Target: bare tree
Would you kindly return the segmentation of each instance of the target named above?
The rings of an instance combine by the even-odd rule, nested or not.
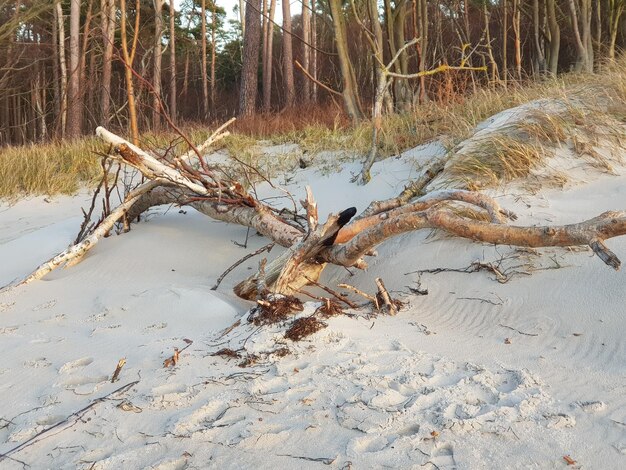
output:
[[[297,292],[304,286],[316,282],[327,264],[363,269],[368,267],[364,257],[375,255],[374,247],[390,238],[408,232],[423,229],[438,229],[460,237],[487,243],[534,247],[551,246],[588,246],[608,266],[618,270],[622,262],[604,243],[610,238],[626,235],[626,212],[607,212],[586,221],[570,225],[525,227],[508,225],[507,221],[516,219],[516,215],[500,206],[493,198],[481,193],[462,190],[440,190],[424,194],[424,188],[432,178],[427,172],[418,180],[414,181],[397,197],[382,201],[373,201],[368,208],[356,217],[357,209],[351,207],[331,216],[322,224],[318,219],[317,206],[310,189],[303,204],[306,211],[307,226],[303,228],[290,224],[275,210],[245,191],[238,181],[223,177],[219,168],[208,168],[202,157],[202,152],[222,135],[218,131],[204,144],[173,160],[160,160],[105,129],[100,127],[96,134],[115,149],[110,157],[141,172],[149,181],[132,190],[122,203],[81,241],[41,265],[17,285],[25,284],[41,278],[58,267],[75,264],[124,216],[131,219],[154,205],[177,203],[190,205],[211,218],[250,227],[287,249],[269,264],[262,263],[260,271],[235,286],[235,294],[248,299],[262,298],[270,292],[289,294]],[[451,201],[481,213],[488,221],[479,220],[454,211],[448,205]]]

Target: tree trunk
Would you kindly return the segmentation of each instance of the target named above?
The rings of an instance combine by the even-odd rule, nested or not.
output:
[[[207,122],[209,113],[209,94],[207,70],[207,51],[206,28],[206,0],[202,0],[201,5],[201,52],[202,56],[201,59],[201,77],[202,85],[203,107],[203,120]]]
[[[129,117],[132,140],[133,144],[138,145],[139,141],[139,136],[133,79],[132,69],[138,41],[139,31],[140,9],[140,0],[136,0],[136,10],[134,34],[131,49],[128,49],[127,22],[126,0],[120,0],[121,17],[120,22],[122,49],[125,75],[126,89],[129,112]]]
[[[216,4],[216,0],[212,0],[212,19],[211,42],[211,102],[213,107],[216,108],[216,37],[217,25]]]
[[[487,2],[483,2],[483,13],[485,25],[486,45],[488,55],[491,66],[491,80],[494,85],[500,80],[498,66],[494,56],[493,49],[491,42],[490,23],[491,16],[489,11],[487,7]]]
[[[311,54],[312,52],[311,63],[311,75],[314,80],[312,87],[312,101],[317,104],[318,98],[317,69],[317,23],[316,4],[316,0],[311,0],[312,19],[311,26],[311,43],[312,47]]]
[[[507,86],[508,75],[507,62],[508,35],[508,7],[507,0],[503,0],[502,6],[503,10],[502,43],[502,70],[503,82],[505,89]]]
[[[67,66],[65,54],[65,29],[64,20],[61,3],[61,0],[56,3],[56,8],[55,10],[58,24],[59,58],[61,77],[61,132],[60,130],[61,139],[65,137],[66,128],[67,112]]]
[[[338,56],[342,77],[342,81],[343,87],[342,94],[346,111],[348,115],[355,124],[363,117],[358,104],[358,89],[356,84],[356,80],[352,64],[349,58],[345,23],[341,7],[341,0],[329,0],[333,23]]]
[[[155,12],[154,54],[153,80],[152,87],[153,85],[152,124],[154,129],[157,130],[160,128],[161,102],[162,61],[162,47],[163,23],[162,11],[163,7],[163,0],[153,0],[153,4]]]
[[[263,108],[267,113],[271,108],[271,101],[273,58],[273,21],[275,12],[276,0],[270,0],[269,10],[267,22],[264,25],[263,68]]]
[[[172,120],[175,124],[177,121],[177,95],[176,72],[176,38],[175,21],[176,13],[173,0],[169,0],[169,24],[170,42],[169,46],[170,60],[169,106],[169,113]]]
[[[115,23],[116,19],[115,10],[115,0],[101,0],[101,23],[103,43],[103,69],[102,78],[101,101],[102,122],[105,126],[108,125],[110,119],[111,87],[113,52],[115,32]]]
[[[522,79],[522,70],[521,47],[520,31],[521,17],[521,13],[519,5],[519,0],[513,0],[513,22],[514,38],[515,60],[517,79],[520,80]]]
[[[70,17],[70,65],[68,87],[68,103],[67,136],[70,138],[77,138],[81,135],[82,127],[82,117],[83,105],[80,90],[80,0],[71,0],[70,4],[71,8]]]
[[[292,39],[292,34],[290,6],[290,0],[282,0],[283,18],[283,72],[286,96],[285,107],[289,108],[294,105],[295,95],[294,75],[293,64]]]
[[[243,63],[241,77],[241,84],[239,98],[239,104],[238,115],[243,116],[255,114],[257,94],[258,68],[260,41],[261,25],[259,12],[261,7],[260,0],[247,0],[245,19],[246,25],[243,50]]]
[[[547,17],[550,36],[550,44],[548,62],[548,70],[551,75],[556,76],[558,71],[558,67],[560,47],[560,28],[557,20],[555,0],[546,0]]]
[[[544,44],[540,29],[541,23],[540,19],[539,0],[533,0],[532,7],[533,5],[533,34],[535,53],[536,54],[535,61],[536,61],[539,74],[544,74],[546,70],[546,62]]]
[[[308,72],[310,69],[310,49],[311,37],[310,4],[309,0],[302,0],[302,33],[304,40],[302,44],[303,52],[302,50],[303,64],[303,68]],[[311,82],[305,79],[303,88],[304,102],[307,103],[311,100]]]

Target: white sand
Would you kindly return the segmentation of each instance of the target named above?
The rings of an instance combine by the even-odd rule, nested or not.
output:
[[[473,243],[423,231],[401,236],[382,245],[368,272],[350,277],[344,269],[330,267],[322,280],[332,286],[343,280],[372,292],[374,276],[382,276],[390,290],[407,292],[419,277],[410,271],[440,267],[463,268],[475,261],[502,261],[502,268],[526,272],[501,285],[487,272],[422,274],[420,284],[430,292],[425,296],[399,294],[409,305],[395,317],[328,319],[329,327],[296,344],[284,339],[284,325],[259,329],[245,322],[225,335],[222,331],[244,315],[249,305],[233,296],[231,286],[251,273],[259,260],[253,260],[234,271],[215,292],[209,289],[223,270],[242,255],[268,242],[252,234],[246,251],[231,242],[245,240],[246,229],[215,222],[191,210],[161,208],[127,234],[103,240],[80,265],[53,273],[44,280],[0,295],[0,453],[4,453],[121,386],[138,380],[130,390],[94,405],[77,420],[73,418],[9,457],[39,468],[162,468],[446,468],[450,469],[567,468],[566,454],[577,462],[574,468],[626,468],[626,342],[624,338],[625,272],[613,272],[587,250],[543,249],[536,254]],[[89,196],[55,197],[49,204],[38,198],[0,207],[0,286],[24,274],[71,242],[81,221],[79,208]],[[608,210],[626,209],[626,176],[611,176],[584,168],[577,181],[563,190],[547,189],[533,195],[514,184],[494,193],[502,205],[519,213],[521,224],[576,222]],[[321,176],[314,168],[295,172],[287,187],[300,199],[304,182],[312,185],[322,216],[354,204],[362,210],[370,200],[394,196],[414,173],[415,163],[442,152],[433,144],[374,165],[372,183],[363,188],[348,182],[360,166],[346,163],[341,171]],[[242,348],[262,356],[256,365],[240,369],[238,361],[210,355],[223,347]],[[194,340],[175,368],[163,368],[163,361],[186,344],[184,339]],[[607,242],[619,257],[626,261],[626,237]],[[116,384],[109,381],[119,358],[128,360]],[[293,353],[281,358],[268,353],[284,345]],[[17,460],[3,459],[0,468],[23,468]],[[302,315],[310,314],[316,305],[309,303]],[[273,194],[268,188],[259,188],[263,197]]]

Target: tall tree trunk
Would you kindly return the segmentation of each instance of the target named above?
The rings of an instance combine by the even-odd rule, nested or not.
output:
[[[535,60],[536,61],[539,74],[544,74],[546,70],[546,64],[544,44],[540,29],[541,25],[539,5],[539,0],[533,0],[532,6],[533,8],[533,36],[535,52],[536,55]]]
[[[608,0],[608,14],[609,18],[608,22],[609,26],[609,40],[607,56],[613,62],[615,58],[615,47],[621,19],[624,9],[624,0]]]
[[[238,113],[241,116],[251,115],[255,113],[257,95],[258,75],[258,67],[261,27],[261,23],[259,14],[261,7],[260,0],[247,0],[245,19],[246,25],[243,48],[243,61]]]
[[[329,0],[334,29],[336,46],[341,70],[343,87],[342,94],[347,113],[354,123],[362,119],[362,114],[359,108],[358,101],[358,90],[356,84],[356,80],[352,64],[349,58],[345,23],[341,7],[341,0]]]
[[[176,13],[173,0],[169,0],[169,29],[170,41],[169,45],[170,61],[170,71],[169,94],[169,113],[171,118],[175,123],[177,120],[177,101],[176,66],[176,36],[175,23]]]
[[[112,66],[116,16],[115,7],[115,0],[101,0],[101,23],[103,42],[103,61],[102,84],[101,103],[102,121],[104,126],[108,125],[110,118],[111,89]]]
[[[203,97],[203,119],[208,121],[209,109],[209,94],[208,87],[207,64],[207,51],[206,28],[206,0],[202,0],[201,7],[201,49],[202,53],[201,64],[202,69],[201,72],[202,89]]]
[[[268,18],[267,23],[264,23],[264,36],[263,59],[263,107],[264,111],[269,111],[271,107],[272,74],[273,64],[273,20],[275,12],[276,0],[270,0]]]
[[[65,54],[65,27],[63,13],[61,4],[61,0],[57,0],[55,11],[58,25],[59,56],[59,60],[61,76],[61,116],[60,124],[61,126],[60,131],[61,139],[65,137],[67,118],[67,105],[68,101],[67,92],[67,66]]]
[[[162,13],[163,5],[163,0],[153,0],[153,4],[155,12],[154,54],[153,75],[153,85],[152,123],[154,129],[160,129],[161,100],[162,62],[162,49],[163,21]]]
[[[59,46],[57,41],[58,35],[58,23],[56,19],[56,4],[53,13],[54,17],[52,23],[51,35],[52,37],[52,44],[53,64],[52,68],[53,72],[53,115],[55,120],[61,116],[61,91],[59,71]],[[9,51],[7,51],[7,56],[10,56]]]
[[[560,46],[560,28],[557,20],[555,0],[546,0],[547,17],[548,27],[550,35],[550,43],[548,63],[548,70],[552,76],[556,76],[558,69]]]
[[[216,33],[217,29],[216,0],[212,0],[212,20],[211,43],[211,102],[214,108],[216,103]]]
[[[295,94],[294,76],[293,63],[292,40],[292,32],[290,6],[290,0],[282,0],[283,20],[283,71],[286,95],[285,106],[288,108],[294,106]]]
[[[127,24],[126,0],[120,0],[121,19],[120,22],[121,36],[123,59],[125,67],[125,74],[126,88],[129,112],[129,117],[132,140],[134,145],[138,145],[139,141],[139,137],[135,99],[132,68],[136,51],[139,33],[140,7],[140,0],[136,0],[135,8],[136,8],[133,40],[131,50],[128,49]]]
[[[311,24],[311,43],[312,47],[311,54],[312,52],[311,61],[311,74],[315,81],[317,78],[317,23],[316,4],[316,0],[311,0],[312,21]],[[318,86],[316,80],[312,85],[312,101],[317,104],[318,98]]]
[[[70,138],[76,138],[81,135],[82,125],[82,114],[83,106],[80,91],[80,0],[71,0],[70,4],[71,8],[70,15],[70,69],[68,87],[68,105],[67,136]]]
[[[569,11],[575,42],[577,55],[574,70],[578,72],[585,71],[591,71],[593,67],[593,60],[590,64],[590,58],[588,48],[588,38],[590,31],[587,20],[588,11],[587,4],[590,4],[590,0],[581,0],[580,7],[582,25],[583,29],[583,33],[581,34],[579,26],[579,20],[575,0],[568,0]]]
[[[310,49],[311,37],[310,4],[309,0],[302,0],[302,33],[304,41],[302,44],[303,50],[302,54],[303,60],[303,68],[308,72],[310,68]],[[304,100],[306,103],[310,102],[311,96],[311,88],[309,80],[305,80],[303,88]]]
[[[246,22],[245,15],[247,14],[245,6],[245,0],[238,0],[239,2],[239,14],[242,33],[242,37],[245,37]]]
[[[487,6],[487,2],[483,2],[483,13],[485,25],[485,29],[486,45],[488,55],[491,66],[491,80],[494,85],[500,80],[498,66],[494,56],[492,44],[491,40],[490,25],[491,14],[490,13]]]
[[[507,60],[508,36],[508,7],[507,0],[503,0],[503,16],[502,39],[502,66],[503,82],[506,89],[508,77]]]
[[[515,62],[518,81],[522,79],[522,73],[521,50],[521,40],[520,35],[521,13],[519,5],[519,0],[513,0],[513,11],[512,22],[514,33]]]

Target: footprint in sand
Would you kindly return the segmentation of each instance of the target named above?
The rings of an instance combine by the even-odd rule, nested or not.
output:
[[[44,357],[40,357],[29,361],[24,362],[25,367],[37,368],[41,368],[48,367],[52,364]]]
[[[431,457],[429,461],[437,467],[435,468],[456,468],[456,463],[454,458],[454,454],[452,445],[445,443],[440,443],[433,449],[431,453]]]
[[[100,384],[108,380],[108,376],[106,375],[91,376],[81,375],[72,375],[76,372],[93,363],[93,357],[86,357],[65,363],[59,370],[59,375],[70,375],[58,383],[65,388],[71,390],[76,394],[81,395],[88,395],[93,393],[96,391]]]
[[[32,311],[39,311],[45,309],[49,309],[55,306],[57,302],[55,299],[49,301],[38,305],[34,307],[33,307]]]
[[[152,389],[152,407],[160,409],[175,408],[187,405],[192,400],[196,393],[190,388],[183,384],[167,384],[165,385],[158,386]]]

